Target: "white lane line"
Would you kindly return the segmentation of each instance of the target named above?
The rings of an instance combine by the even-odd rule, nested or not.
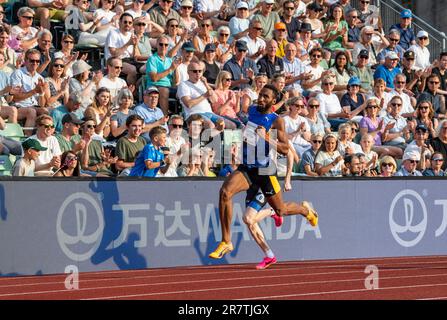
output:
[[[334,291],[318,292],[303,293],[295,294],[280,295],[270,296],[263,296],[253,297],[245,299],[236,299],[239,300],[246,300],[269,299],[289,298],[293,297],[308,296],[324,295],[333,294],[347,293],[356,292],[375,292],[383,290],[391,290],[400,289],[415,288],[432,287],[447,286],[447,283],[440,283],[436,284],[414,285],[407,286],[385,287],[381,287],[377,289],[371,290],[365,288],[361,289],[341,290]]]
[[[359,266],[359,264],[349,265],[337,264],[340,262],[358,262],[360,263],[370,261],[378,261],[375,265],[392,265],[392,262],[385,264],[381,263],[380,261],[395,260],[409,260],[415,262],[408,262],[411,264],[423,263],[417,260],[426,260],[425,262],[430,263],[428,260],[436,259],[437,262],[439,258],[447,258],[446,254],[436,256],[422,256],[388,257],[358,258],[360,259],[337,259],[317,260],[295,261],[285,261],[276,264],[279,265],[293,265],[302,268],[329,268]],[[143,273],[154,273],[162,271],[170,271],[178,269],[184,270],[195,269],[210,269],[214,270],[219,269],[231,269],[252,267],[256,262],[251,263],[218,265],[207,265],[164,268],[155,268],[131,270],[108,270],[92,272],[81,272],[80,275],[107,275],[107,276],[116,274],[120,275],[124,274]],[[4,276],[0,276],[0,283],[4,281],[31,279],[36,279],[60,277],[67,276],[63,273],[57,274],[45,275],[34,275],[14,276],[10,277]],[[316,266],[302,266],[308,264],[315,264],[318,263],[327,263],[330,265]],[[444,263],[447,263],[445,259]]]
[[[186,273],[161,275],[133,276],[129,277],[128,271],[123,271],[119,274],[123,276],[119,278],[104,278],[83,280],[79,283],[86,282],[103,282],[118,281],[136,279],[161,278],[166,277],[170,278],[175,277],[182,277],[206,275],[210,275],[210,272],[196,273]],[[284,267],[273,269],[269,269],[262,272],[276,272],[300,269],[298,270],[308,269],[312,270],[330,268],[338,269],[339,268],[360,267],[363,269],[355,270],[351,270],[350,272],[363,272],[364,265],[358,264],[347,264],[343,265],[339,264],[334,265],[320,266],[298,266]],[[409,262],[395,263],[389,263],[377,264],[377,266],[381,272],[385,271],[406,270],[404,269],[383,269],[384,267],[391,266],[397,267],[400,266],[423,265],[425,267],[409,269],[412,270],[431,268],[437,268],[435,267],[429,267],[429,265],[442,265],[447,264],[447,260],[442,261]],[[59,284],[65,281],[66,275],[59,275],[59,281],[46,281],[27,283],[22,283],[3,285],[0,284],[0,289],[2,288],[28,286],[34,286]],[[253,269],[253,265],[249,264],[252,269],[249,270],[241,269],[225,271],[216,271],[211,274],[213,275],[220,275],[232,273],[252,273],[259,274],[260,271]],[[80,273],[79,278],[87,277],[91,275],[90,273]],[[49,280],[54,277],[43,276],[37,279],[44,280]],[[276,266],[287,266],[289,263],[280,263],[282,262],[276,264]],[[336,274],[339,272],[328,272],[320,274]],[[310,273],[302,273],[302,275],[315,274],[312,272]],[[31,279],[27,277],[22,279],[23,281]]]
[[[127,295],[113,296],[106,296],[90,298],[82,299],[85,300],[95,300],[112,299],[135,298],[139,298],[149,296],[160,296],[174,294],[189,294],[194,293],[214,291],[233,290],[262,288],[275,287],[275,288],[279,287],[301,285],[319,284],[336,283],[349,282],[353,282],[360,281],[363,286],[365,278],[363,277],[356,279],[330,280],[314,281],[294,282],[274,284],[242,286],[230,287],[209,288],[205,289],[184,290],[167,292],[156,293],[138,294]],[[414,278],[427,278],[432,277],[447,276],[447,273],[441,273],[443,274],[427,275],[409,276],[387,277],[382,277],[379,279],[384,280]],[[247,300],[254,299],[267,299],[270,297],[258,297],[254,298],[247,298]],[[321,294],[317,292],[311,294]],[[446,283],[441,285],[447,285]],[[366,288],[361,290],[367,290]],[[303,293],[302,295],[307,295]]]
[[[447,300],[447,297],[434,297],[430,298],[421,298],[415,300]]]
[[[261,272],[276,273],[284,271],[310,269],[311,272],[307,273],[299,273],[293,274],[294,276],[325,275],[364,272],[364,266],[360,265],[336,265],[332,266],[318,266],[277,268],[261,271],[253,269],[247,270],[242,269],[238,270],[224,271],[217,271],[212,273],[213,276],[223,275],[235,273],[238,274],[255,274],[258,276]],[[202,273],[184,273],[178,274],[158,275],[136,276],[131,277],[88,279],[79,281],[80,284],[91,283],[96,283],[116,281],[122,281],[142,279],[149,279],[154,278],[158,279],[163,278],[170,278],[179,277],[183,278],[193,276],[203,276],[212,275],[208,272],[204,272]],[[442,266],[426,266],[428,265],[447,264],[447,260],[445,261],[433,261],[422,263],[426,265],[419,268],[399,268],[385,269],[383,268],[390,265],[394,266],[421,265],[420,262],[401,263],[383,264],[378,266],[381,273],[386,272],[403,271],[424,270],[428,268],[432,269],[445,268]],[[56,285],[61,284],[65,281],[65,277],[56,281],[45,281],[37,282],[0,285],[0,289],[4,288],[27,287],[51,285]],[[337,271],[316,273],[313,271],[317,269],[334,268],[340,268],[343,267],[362,267],[357,270],[344,271],[338,272]],[[79,278],[82,278],[87,275],[80,273]],[[46,277],[41,280],[48,280]],[[232,277],[225,280],[232,280]],[[168,285],[173,283],[163,283]],[[282,265],[279,263],[275,265]],[[290,274],[289,272],[286,276]]]

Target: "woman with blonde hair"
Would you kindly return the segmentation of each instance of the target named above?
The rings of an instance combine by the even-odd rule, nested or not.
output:
[[[384,49],[389,46],[389,41],[379,32],[374,30],[374,28],[370,26],[366,26],[361,29],[359,42],[356,42],[352,52],[353,64],[356,65],[357,63],[358,56],[361,50],[368,50],[369,54],[368,66],[373,66],[378,64],[377,55]],[[379,37],[380,41],[375,39],[374,40],[374,36]]]
[[[342,175],[343,159],[341,155],[338,150],[338,138],[332,133],[330,133],[325,135],[323,139],[323,143],[320,148],[316,155],[315,160],[315,170],[319,176],[331,176],[333,177]]]
[[[379,168],[380,174],[377,176],[382,177],[390,177],[394,176],[394,175],[397,170],[397,164],[395,160],[392,156],[386,155],[379,160]]]
[[[95,119],[97,124],[95,128],[95,132],[98,137],[105,138],[109,136],[110,132],[110,118],[112,114],[112,103],[111,99],[110,90],[104,87],[98,89],[95,95],[92,105],[87,108],[84,113],[84,117],[87,118]]]
[[[226,71],[221,71],[218,75],[216,80],[214,94],[216,101],[212,105],[213,112],[220,116],[225,118],[229,120],[234,123],[236,127],[240,128],[242,124],[237,115],[240,111],[240,99],[241,95],[240,91],[234,91],[230,89],[231,85],[232,76],[230,72]]]

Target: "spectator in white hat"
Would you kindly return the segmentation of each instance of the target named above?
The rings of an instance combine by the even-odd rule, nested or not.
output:
[[[249,8],[248,3],[244,1],[240,1],[236,6],[236,15],[230,19],[229,24],[230,32],[232,37],[236,40],[248,34],[248,32],[250,21],[248,18],[250,13],[249,12]]]
[[[417,70],[424,70],[430,66],[430,53],[427,47],[429,43],[429,36],[427,32],[422,30],[418,32],[416,44],[412,45],[409,49],[415,53],[415,61],[414,68]]]
[[[91,66],[83,60],[76,60],[73,64],[72,68],[73,76],[69,81],[69,92],[80,92],[83,97],[81,105],[81,110],[85,111],[86,108],[92,103],[92,99],[94,95],[94,91],[98,88],[98,85],[103,76],[102,72],[100,71],[95,72],[91,80],[89,80]]]
[[[422,173],[416,169],[421,157],[419,152],[415,151],[410,151],[403,154],[403,162],[401,168],[395,174],[395,176],[422,176]]]

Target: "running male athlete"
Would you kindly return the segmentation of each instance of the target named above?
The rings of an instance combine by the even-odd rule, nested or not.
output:
[[[304,216],[312,226],[316,226],[318,222],[318,216],[315,210],[305,200],[300,204],[293,202],[283,202],[281,190],[276,174],[276,167],[270,163],[270,147],[275,149],[282,154],[287,155],[289,148],[289,143],[285,131],[284,120],[272,111],[272,106],[277,102],[278,90],[271,85],[265,85],[258,95],[257,106],[250,106],[248,114],[249,114],[243,146],[243,162],[225,181],[220,191],[219,206],[219,215],[222,233],[222,240],[215,251],[210,254],[210,258],[219,259],[234,249],[231,241],[232,199],[235,194],[249,189],[252,184],[259,187],[270,205],[278,216],[300,214]],[[269,137],[270,129],[276,130],[277,140]],[[248,132],[252,129],[252,137]],[[258,135],[262,139],[256,139]]]

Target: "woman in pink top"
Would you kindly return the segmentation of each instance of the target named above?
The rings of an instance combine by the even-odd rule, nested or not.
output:
[[[232,77],[231,73],[226,71],[221,71],[218,75],[216,81],[214,93],[214,96],[216,100],[212,105],[213,112],[235,123],[238,128],[239,128],[243,125],[237,115],[240,110],[240,99],[241,95],[240,91],[234,91],[230,89]]]

